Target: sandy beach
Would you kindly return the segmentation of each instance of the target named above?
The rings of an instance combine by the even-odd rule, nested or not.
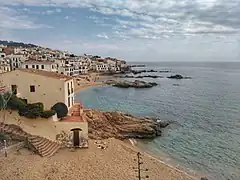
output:
[[[137,167],[136,159],[137,149],[119,140],[113,139],[103,140],[106,144],[107,149],[99,149],[95,143],[97,141],[90,140],[89,149],[63,149],[53,156],[49,158],[43,158],[34,154],[26,149],[21,149],[18,151],[13,151],[6,159],[2,153],[0,159],[0,180],[26,180],[28,179],[41,180],[45,179],[50,180],[57,180],[62,179],[66,180],[70,179],[75,180],[124,180],[132,180],[137,179],[137,173],[133,168]],[[143,153],[143,168],[149,168],[148,172],[142,174],[143,177],[148,175],[150,180],[192,180],[194,179],[184,173],[169,167],[164,164],[159,162],[154,159],[149,157]]]
[[[101,74],[97,73],[90,73],[86,75],[81,75],[77,77],[74,77],[74,83],[75,93],[77,93],[81,91],[81,90],[85,90],[90,87],[101,86],[106,85],[102,82],[105,81],[107,79],[114,79],[117,77],[111,76],[102,76]]]

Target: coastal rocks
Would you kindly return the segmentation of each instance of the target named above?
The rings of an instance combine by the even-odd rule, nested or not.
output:
[[[136,80],[134,82],[130,81],[121,81],[109,80],[105,82],[107,83],[105,84],[111,85],[115,87],[124,88],[151,88],[158,85],[157,83],[153,82],[148,82]]]
[[[135,76],[136,74],[147,73],[157,72],[162,73],[168,73],[171,71],[167,70],[159,70],[161,71],[153,70],[133,70],[131,71]]]
[[[136,65],[132,65],[129,67],[145,67],[147,65],[142,64],[138,64]]]
[[[149,72],[157,72],[159,71],[153,70],[139,70],[137,71],[135,70],[130,71],[134,74],[137,74]]]
[[[119,112],[102,112],[98,110],[86,110],[85,115],[86,119],[88,122],[89,133],[89,137],[92,139],[104,139],[114,137],[120,139],[134,138],[143,139],[150,139],[154,138],[158,136],[161,136],[162,128],[170,124],[169,123],[165,123],[162,121],[156,121],[155,119],[149,118],[140,118],[130,115]]]
[[[191,77],[183,77],[183,76],[179,74],[175,74],[177,75],[173,75],[166,78],[173,79],[191,79]]]
[[[123,76],[120,76],[120,78],[164,78],[162,76],[152,75],[138,76],[132,76],[127,75]]]

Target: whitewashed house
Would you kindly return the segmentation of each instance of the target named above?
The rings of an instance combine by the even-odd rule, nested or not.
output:
[[[29,61],[25,61],[24,64],[23,62],[21,67],[25,69],[35,69],[51,72],[56,72],[58,71],[56,63],[51,61],[45,61],[31,60],[27,60]]]
[[[25,61],[25,59],[24,55],[20,54],[11,54],[6,56],[10,59],[11,70],[15,70],[17,68],[21,68],[21,64]]]

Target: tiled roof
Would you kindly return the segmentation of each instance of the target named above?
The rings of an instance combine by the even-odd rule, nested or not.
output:
[[[48,77],[57,79],[61,79],[65,81],[71,80],[74,79],[70,76],[65,75],[56,73],[54,72],[50,72],[41,70],[33,69],[26,69],[18,68],[20,69],[16,69],[23,72],[31,73],[39,75]]]
[[[54,64],[54,62],[50,61],[44,61],[38,60],[30,59],[26,61],[22,64]]]
[[[3,52],[7,55],[13,54],[14,52],[14,48],[10,47],[6,47],[8,48],[4,48]]]

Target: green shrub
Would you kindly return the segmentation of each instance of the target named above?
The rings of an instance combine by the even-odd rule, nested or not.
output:
[[[1,132],[0,133],[0,140],[9,140],[11,138],[9,136]]]
[[[60,118],[65,117],[67,115],[68,111],[68,110],[67,106],[63,103],[59,102],[60,103],[57,103],[50,109],[55,110],[56,114],[57,112],[57,117]]]
[[[7,107],[14,110],[18,110],[26,108],[26,106],[27,104],[22,100],[17,97],[18,96],[12,95],[9,101],[8,102]]]
[[[24,108],[20,108],[19,111],[19,115],[24,116],[28,118],[35,118],[40,117],[43,112],[43,107],[44,109],[43,103],[35,103],[31,104],[27,104]]]
[[[42,118],[49,118],[56,114],[55,110],[45,110],[47,111],[43,111],[43,113],[41,115]]]

